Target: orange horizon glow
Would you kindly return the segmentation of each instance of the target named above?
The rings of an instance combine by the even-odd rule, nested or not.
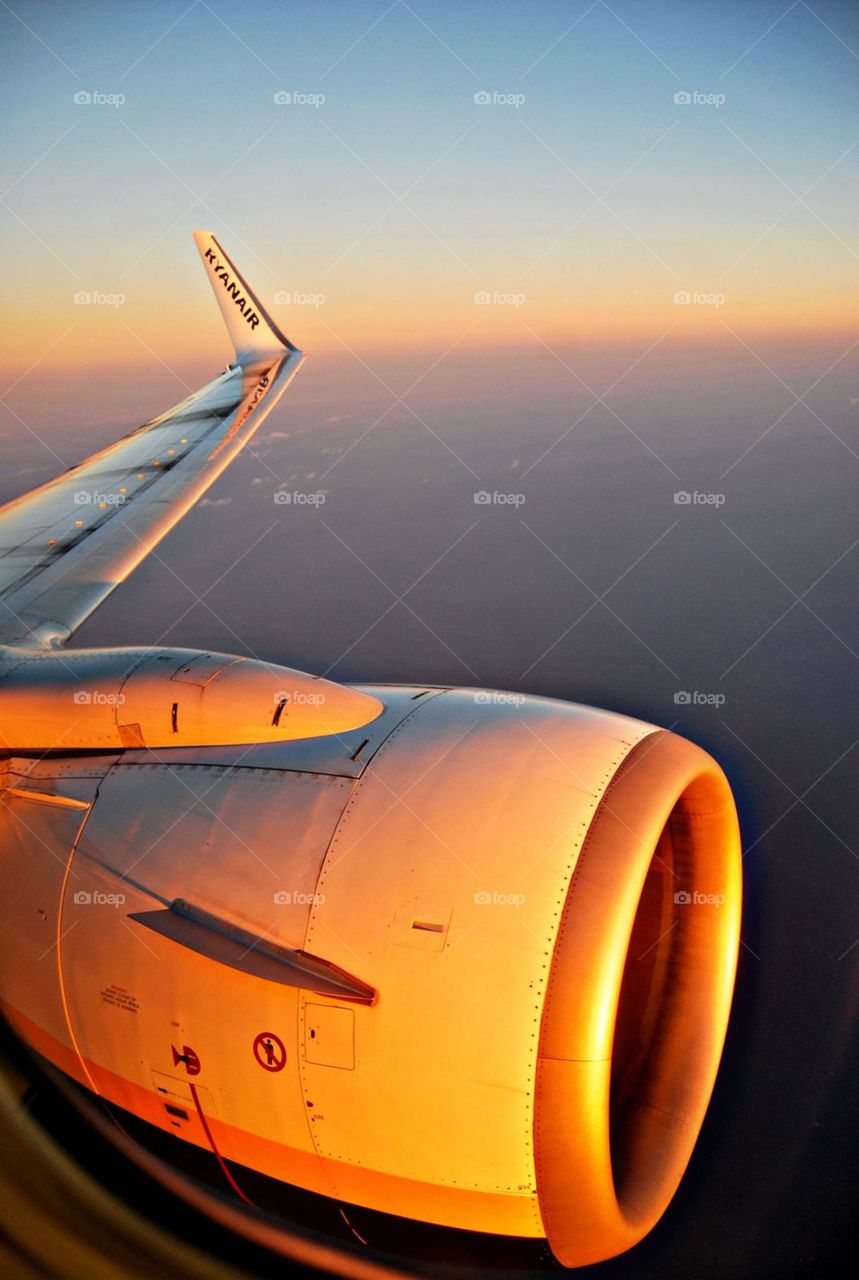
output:
[[[654,341],[711,346],[733,337],[792,342],[853,339],[859,326],[859,308],[854,299],[730,299],[721,304],[675,303],[670,293],[657,301],[629,303],[622,309],[614,307],[611,297],[592,301],[586,309],[557,300],[526,299],[518,304],[475,304],[472,297],[437,302],[434,309],[386,311],[376,306],[361,312],[327,302],[315,310],[272,308],[272,314],[291,339],[310,357],[353,353],[372,364],[373,357],[389,353],[503,349],[545,344],[560,350],[574,346],[648,345]],[[232,352],[217,311],[205,293],[201,276],[201,301],[188,298],[167,318],[150,304],[90,307],[59,304],[44,311],[18,309],[20,325],[4,334],[0,368],[8,383],[31,371],[87,369],[118,376],[124,368],[133,373],[159,364],[178,371],[194,362],[210,364],[232,360]]]

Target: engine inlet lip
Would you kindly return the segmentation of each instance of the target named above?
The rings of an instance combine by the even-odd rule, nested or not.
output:
[[[729,786],[719,766],[702,750],[666,731],[655,731],[630,751],[610,782],[589,826],[564,902],[552,958],[541,1024],[535,1090],[534,1149],[539,1204],[549,1246],[564,1266],[580,1266],[609,1258],[631,1247],[649,1231],[667,1208],[690,1158],[711,1094],[726,1033],[737,960],[741,907],[741,852],[736,812]],[[650,868],[656,854],[668,864],[673,890],[665,908],[670,939],[664,983],[645,1064],[620,1124],[612,1112],[612,1084],[617,1082],[618,1012],[632,938]]]

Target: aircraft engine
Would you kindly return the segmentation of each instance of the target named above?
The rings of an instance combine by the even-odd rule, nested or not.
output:
[[[629,718],[558,701],[501,693],[385,686],[361,689],[385,706],[371,723],[330,736],[241,747],[212,745],[8,761],[3,779],[0,947],[5,963],[0,989],[9,1021],[39,1053],[113,1105],[216,1156],[239,1195],[245,1169],[355,1205],[425,1222],[515,1237],[544,1238],[563,1265],[589,1264],[627,1249],[649,1230],[667,1207],[689,1160],[712,1090],[726,1029],[736,964],[741,902],[740,846],[734,802],[721,769],[704,751],[668,732]]]

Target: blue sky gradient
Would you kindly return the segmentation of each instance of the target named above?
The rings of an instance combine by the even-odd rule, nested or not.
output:
[[[474,292],[524,293],[528,307],[486,309],[468,342],[530,341],[522,322],[557,341],[657,333],[678,319],[696,335],[726,320],[747,331],[846,330],[855,319],[859,12],[847,4],[594,4],[382,3],[228,6],[179,3],[18,4],[0,9],[10,110],[2,138],[4,202],[0,207],[10,282],[22,296],[22,310],[6,321],[5,363],[28,362],[76,319],[70,298],[77,288],[124,294],[123,319],[147,345],[205,349],[214,331],[187,234],[198,225],[214,228],[269,299],[278,289],[325,295],[325,305],[278,317],[318,350],[370,334],[374,343],[414,346],[454,337],[475,319]],[[87,361],[95,344],[127,362],[141,358],[140,345],[107,314],[92,312],[56,350],[56,360]],[[673,294],[682,289],[726,296],[721,307],[673,308]],[[73,103],[79,92],[125,96],[122,105]],[[274,103],[277,92],[325,96],[320,105]],[[724,103],[675,104],[679,92],[724,96]],[[481,91],[525,101],[474,104]]]

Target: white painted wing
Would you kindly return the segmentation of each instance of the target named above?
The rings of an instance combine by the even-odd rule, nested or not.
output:
[[[0,643],[33,646],[64,642],[166,534],[224,470],[270,412],[303,361],[303,354],[284,338],[210,232],[194,235],[237,351],[238,362],[180,404],[55,479],[0,508]]]

